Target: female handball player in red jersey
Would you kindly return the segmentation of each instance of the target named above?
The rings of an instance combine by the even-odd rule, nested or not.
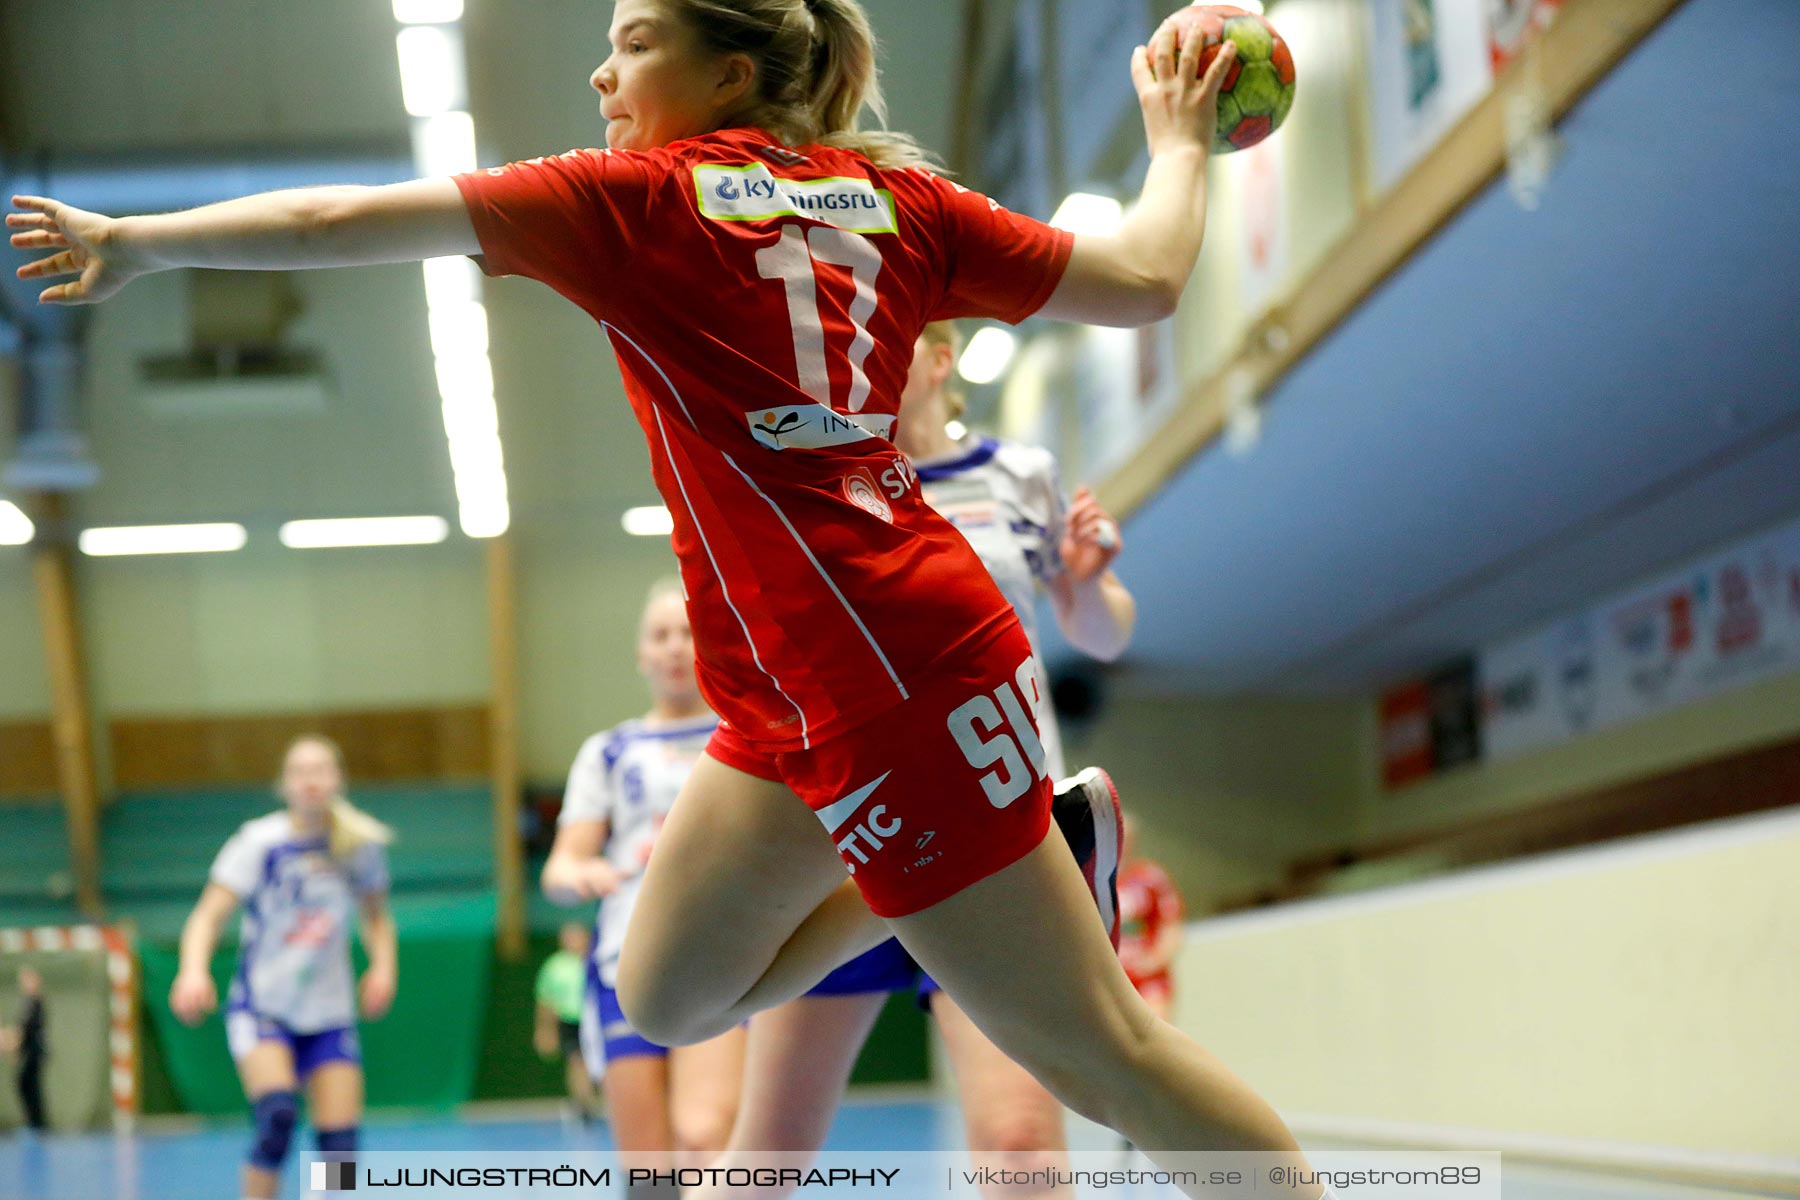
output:
[[[1050,783],[1031,711],[1043,700],[1021,625],[964,539],[923,501],[913,471],[889,440],[914,341],[929,320],[962,317],[1142,325],[1171,315],[1199,254],[1217,89],[1235,54],[1228,45],[1202,78],[1197,38],[1179,50],[1167,24],[1131,61],[1152,157],[1140,201],[1115,236],[1076,238],[1004,209],[933,174],[910,138],[856,130],[863,106],[880,113],[872,31],[855,0],[618,0],[609,56],[593,74],[609,145],[445,179],[264,194],[171,215],[111,219],[40,197],[15,197],[13,245],[45,254],[19,270],[23,278],[77,277],[45,289],[44,303],[98,302],[141,274],[177,267],[292,270],[479,254],[488,273],[530,275],[585,308],[611,338],[669,510],[707,698],[723,722],[661,836],[618,968],[622,1010],[648,1039],[678,1045],[717,1035],[757,1010],[799,996],[840,963],[893,934],[1000,1047],[1075,1108],[1164,1157],[1188,1149],[1269,1150],[1304,1166],[1290,1132],[1268,1104],[1189,1038],[1154,1018],[1121,970],[1082,874],[1050,829]],[[1104,890],[1113,870],[1092,849],[1116,847],[1116,812],[1088,836],[1086,870]]]

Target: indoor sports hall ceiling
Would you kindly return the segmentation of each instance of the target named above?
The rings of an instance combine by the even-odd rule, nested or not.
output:
[[[291,185],[283,170],[348,160],[411,172],[408,120],[402,104],[390,0],[236,0],[228,4],[135,0],[58,0],[53,9],[0,2],[0,181],[48,169],[51,180],[118,166],[171,192],[170,178],[230,191]],[[75,502],[82,523],[244,520],[257,536],[292,517],[456,512],[417,268],[406,266],[290,277],[299,311],[284,340],[322,354],[330,391],[326,406],[173,420],[147,403],[134,384],[139,359],[186,348],[187,283],[180,273],[143,280],[91,315],[87,427],[103,481]],[[511,281],[490,286],[487,299],[514,517],[520,528],[602,515],[615,536],[625,507],[655,502],[636,425],[624,401],[610,354],[589,319],[535,284]],[[603,143],[604,127],[587,77],[603,56],[611,5],[603,0],[468,0],[464,20],[473,108],[483,161],[499,161]],[[896,125],[946,148],[962,0],[872,0]],[[0,461],[9,457],[14,430],[0,381]]]
[[[1369,691],[1559,613],[1800,510],[1800,101],[1791,50],[1800,43],[1800,7],[1789,0],[1691,0],[1579,105],[1561,128],[1567,149],[1538,212],[1524,213],[1497,182],[1369,300],[1268,397],[1262,441],[1243,459],[1210,448],[1129,523],[1122,573],[1143,601],[1132,666],[1168,687],[1313,693]]]
[[[1246,458],[1204,453],[1130,523],[1124,573],[1143,603],[1132,667],[1173,687],[1307,692],[1369,690],[1800,509],[1800,273],[1792,270],[1800,235],[1800,77],[1791,69],[1800,9],[1792,0],[1691,0],[1566,120],[1567,152],[1538,213],[1520,212],[1499,185],[1482,195],[1270,395],[1262,442]],[[34,161],[192,162],[407,153],[388,0],[176,4],[163,0],[59,0],[49,21],[42,6],[0,3],[0,141]],[[125,354],[179,345],[181,290],[138,285],[95,315],[89,338],[101,375],[88,421],[105,480],[78,503],[88,521],[246,519],[455,510],[415,270],[387,267],[306,281],[298,329],[326,355],[336,394],[326,419],[291,416],[171,426],[132,400]],[[585,317],[534,284],[503,283],[488,292],[503,435],[519,525],[653,502],[639,434],[620,396],[609,354]],[[586,78],[602,50],[608,6],[600,0],[469,0],[470,87],[485,160],[518,157],[599,141],[600,125]],[[947,149],[961,0],[868,0],[886,44],[885,71],[896,123]]]

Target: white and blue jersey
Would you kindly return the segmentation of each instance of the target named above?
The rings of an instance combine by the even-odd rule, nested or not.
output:
[[[960,531],[979,556],[1005,598],[1012,605],[1037,656],[1038,679],[1049,680],[1042,658],[1037,608],[1042,590],[1064,572],[1060,549],[1067,518],[1067,504],[1061,490],[1055,458],[1048,450],[984,437],[966,447],[958,457],[915,465],[925,500]],[[1059,732],[1052,706],[1045,702],[1037,713],[1051,779],[1066,775]]]
[[[303,1035],[354,1027],[356,1014],[350,940],[362,899],[388,891],[389,875],[385,850],[380,844],[364,845],[345,863],[332,858],[325,836],[298,837],[288,812],[282,811],[246,822],[221,850],[212,867],[209,879],[231,891],[243,904],[238,965],[228,996],[228,1014],[252,1014],[260,1023],[277,1025],[290,1033]]]
[[[651,725],[636,719],[587,739],[578,752],[568,778],[559,825],[580,821],[604,820],[608,823],[603,855],[622,877],[617,891],[602,900],[597,913],[594,958],[602,985],[616,987],[617,965],[628,921],[656,835],[719,722],[709,713],[702,718],[665,725]]]

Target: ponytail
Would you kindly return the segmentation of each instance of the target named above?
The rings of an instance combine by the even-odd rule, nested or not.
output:
[[[347,863],[366,847],[371,845],[386,846],[394,840],[394,833],[390,827],[351,804],[348,800],[340,798],[331,802],[329,847],[332,858],[341,863]]]
[[[670,0],[671,5],[711,52],[721,54],[742,53],[752,58],[756,68],[755,90],[736,121],[763,127],[787,145],[817,143],[861,154],[880,169],[938,168],[931,156],[911,135],[885,130],[887,112],[879,81],[875,38],[866,14],[857,0]],[[882,128],[873,132],[860,130],[860,118],[866,107]]]
[[[880,168],[937,167],[931,156],[911,135],[887,130],[888,112],[876,60],[876,39],[866,14],[857,0],[811,0],[808,4],[819,35],[809,107],[820,131],[818,140],[823,144],[861,154]],[[871,132],[859,129],[861,112],[866,106],[880,128]]]

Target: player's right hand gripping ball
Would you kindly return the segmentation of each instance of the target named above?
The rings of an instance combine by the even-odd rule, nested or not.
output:
[[[1165,23],[1176,27],[1178,47],[1195,35],[1205,39],[1198,70],[1204,75],[1225,38],[1235,43],[1239,54],[1228,70],[1219,95],[1214,153],[1226,153],[1256,145],[1281,125],[1291,108],[1295,94],[1296,72],[1289,46],[1263,17],[1230,5],[1195,3],[1172,14]]]

